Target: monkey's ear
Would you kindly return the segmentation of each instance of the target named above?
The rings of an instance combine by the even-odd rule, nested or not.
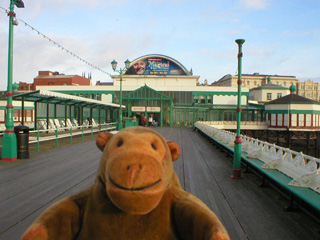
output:
[[[108,132],[100,132],[97,138],[96,139],[96,144],[98,148],[102,151],[103,151],[105,146],[109,140],[110,140],[113,135],[112,133]]]
[[[172,161],[173,161],[177,160],[180,155],[180,149],[178,145],[178,144],[173,141],[167,141],[167,143],[169,147],[171,153]]]

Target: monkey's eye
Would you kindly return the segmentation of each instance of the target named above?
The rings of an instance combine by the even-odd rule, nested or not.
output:
[[[157,150],[157,148],[155,144],[153,142],[151,145],[154,150]]]
[[[123,140],[122,139],[118,141],[117,146],[119,147],[123,145]]]

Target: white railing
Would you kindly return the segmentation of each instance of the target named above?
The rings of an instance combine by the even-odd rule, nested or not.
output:
[[[91,134],[92,138],[94,133],[104,131],[114,131],[117,129],[116,122],[111,123],[97,124],[77,126],[63,127],[58,128],[58,127],[47,129],[37,130],[33,130],[29,131],[29,144],[36,143],[36,147],[38,152],[40,149],[40,142],[55,140],[56,142],[56,146],[58,146],[58,143],[59,139],[66,138],[70,138],[70,143],[72,143],[73,139],[73,137],[81,135],[82,139],[84,139],[84,135],[86,135]],[[4,133],[1,133],[0,136],[3,137]]]
[[[275,169],[294,179],[288,184],[291,186],[303,187],[310,188],[319,193],[320,193],[320,159],[298,152],[292,150],[288,148],[284,148],[270,143],[242,135],[242,152],[247,153],[245,158],[251,158],[258,159],[264,162],[263,169]],[[229,146],[234,146],[234,142],[236,135],[235,133],[215,128],[204,123],[197,122],[195,126],[202,131],[216,140]]]
[[[201,123],[212,126],[213,127],[221,129],[236,129],[237,125],[237,122],[235,121],[201,121]],[[242,121],[241,124],[243,129],[266,129],[268,128],[268,124],[267,122],[249,121]]]

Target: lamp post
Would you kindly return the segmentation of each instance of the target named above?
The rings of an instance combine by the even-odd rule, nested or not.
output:
[[[2,154],[2,161],[17,161],[17,143],[16,136],[14,132],[13,109],[12,99],[13,95],[12,77],[13,49],[13,25],[18,25],[15,19],[14,6],[15,4],[19,8],[24,8],[24,4],[22,0],[10,0],[10,10],[8,14],[9,18],[9,30],[8,53],[8,74],[7,93],[6,118],[5,125],[6,129],[3,137]]]
[[[120,107],[119,111],[119,115],[118,130],[121,130],[123,127],[123,121],[122,104],[122,77],[123,71],[127,70],[130,66],[130,62],[131,63],[128,59],[124,62],[125,64],[125,68],[123,69],[117,70],[116,71],[117,63],[114,59],[111,63],[112,67],[115,72],[119,72],[120,76],[120,94],[119,103]]]
[[[242,75],[242,55],[243,57],[242,50],[242,46],[245,41],[244,39],[238,39],[234,41],[238,44],[239,51],[238,49],[238,80],[237,82],[238,86],[237,107],[237,127],[234,149],[233,173],[232,178],[235,179],[240,179],[241,177],[241,144],[242,142],[240,134],[241,120],[241,114],[242,110],[241,105],[241,95]]]

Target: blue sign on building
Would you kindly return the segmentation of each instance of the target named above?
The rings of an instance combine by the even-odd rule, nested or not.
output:
[[[126,74],[131,75],[139,74],[140,75],[186,75],[182,68],[172,61],[168,59],[156,57],[150,57],[152,58],[147,58],[139,59],[138,61],[134,62],[132,66],[130,67],[126,73]]]

